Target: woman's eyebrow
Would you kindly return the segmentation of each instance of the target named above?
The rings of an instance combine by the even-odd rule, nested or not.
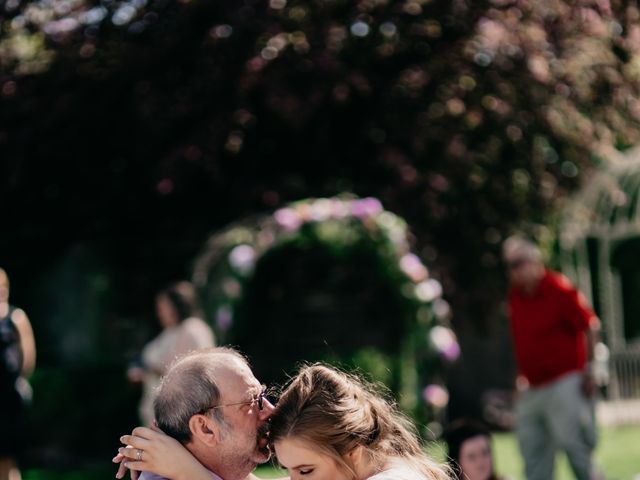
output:
[[[309,464],[303,464],[296,466],[290,468],[294,469],[298,469],[309,468],[313,467],[313,465]]]

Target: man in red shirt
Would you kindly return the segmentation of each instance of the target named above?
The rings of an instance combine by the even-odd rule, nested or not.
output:
[[[557,450],[562,450],[566,453],[577,480],[590,480],[593,474],[592,453],[595,443],[595,424],[592,398],[595,390],[589,367],[599,321],[581,293],[563,275],[545,268],[540,251],[536,245],[522,237],[511,237],[503,244],[503,256],[507,265],[510,284],[508,302],[514,348],[518,368],[516,414],[516,430],[528,480],[553,480],[554,463]]]

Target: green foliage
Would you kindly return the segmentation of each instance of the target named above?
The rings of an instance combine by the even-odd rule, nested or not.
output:
[[[566,191],[576,186],[594,162],[602,162],[609,150],[638,143],[640,57],[638,45],[638,7],[631,2],[493,1],[408,0],[398,1],[200,0],[135,2],[71,0],[34,1],[10,0],[0,6],[0,202],[5,205],[1,257],[18,287],[37,284],[74,243],[88,244],[110,266],[109,311],[95,318],[94,332],[137,334],[144,303],[168,280],[189,275],[189,265],[211,231],[252,213],[269,211],[305,197],[331,197],[343,191],[379,198],[385,208],[406,220],[415,236],[414,249],[442,282],[459,330],[491,324],[503,295],[503,278],[498,254],[500,241],[512,230],[525,227],[544,240],[548,239],[554,212]],[[52,318],[46,295],[34,295],[21,305],[33,318],[40,346],[64,343],[42,327]],[[339,242],[336,254],[353,239],[330,223],[310,233]],[[118,345],[105,340],[105,358],[116,356]],[[419,309],[418,319],[429,319],[429,313]],[[64,312],[87,312],[70,306]]]
[[[365,348],[357,351],[353,354],[352,359],[353,369],[355,369],[369,373],[371,381],[384,385],[392,385],[392,373],[388,367],[393,363],[388,356],[376,349],[370,348]]]
[[[138,422],[135,411],[135,404],[140,394],[129,386],[119,365],[85,365],[67,368],[38,368],[31,381],[34,391],[34,397],[30,412],[30,438],[28,456],[45,462],[49,461],[59,468],[76,468],[81,465],[89,468],[92,464],[113,456],[119,446],[118,439],[122,434],[129,431]],[[82,441],[78,441],[78,435],[82,435]]]
[[[277,0],[153,2],[55,2],[5,2],[0,40],[0,60],[3,66],[0,155],[11,159],[0,177],[15,195],[33,198],[50,213],[82,210],[96,213],[67,226],[89,232],[144,231],[143,241],[153,244],[160,238],[202,239],[210,229],[252,211],[263,210],[309,196],[330,196],[345,190],[380,198],[385,207],[407,219],[416,235],[421,252],[441,275],[461,323],[485,324],[492,317],[503,287],[498,254],[499,241],[512,229],[545,224],[566,190],[574,187],[595,156],[605,156],[610,149],[637,143],[639,59],[636,36],[637,7],[624,1],[589,5],[554,0],[546,2],[411,0],[305,2]],[[181,245],[180,258],[189,258],[199,242]],[[141,206],[133,213],[125,207],[133,202]],[[533,227],[533,234],[546,233],[543,227]],[[53,223],[43,228],[58,232]]]

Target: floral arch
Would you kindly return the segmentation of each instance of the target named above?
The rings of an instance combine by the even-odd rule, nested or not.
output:
[[[442,288],[439,282],[430,276],[429,271],[417,255],[411,251],[407,225],[401,218],[383,208],[376,198],[343,197],[309,199],[293,203],[277,210],[272,214],[251,217],[235,223],[211,236],[195,262],[193,280],[200,293],[207,316],[224,343],[236,320],[236,313],[244,300],[245,290],[262,258],[269,252],[284,245],[322,246],[342,256],[348,255],[355,246],[366,242],[384,268],[379,270],[397,290],[407,313],[407,328],[398,357],[391,360],[398,363],[401,379],[398,395],[403,408],[424,418],[438,416],[447,404],[448,394],[443,384],[442,368],[459,357],[460,349],[453,331],[447,326],[450,313],[449,305],[442,297]],[[369,364],[361,367],[368,371]]]

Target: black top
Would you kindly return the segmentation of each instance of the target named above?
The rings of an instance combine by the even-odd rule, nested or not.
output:
[[[10,389],[15,389],[15,382],[21,374],[23,359],[23,355],[20,343],[20,335],[11,317],[16,308],[9,307],[7,315],[0,319],[0,388],[3,393]]]

